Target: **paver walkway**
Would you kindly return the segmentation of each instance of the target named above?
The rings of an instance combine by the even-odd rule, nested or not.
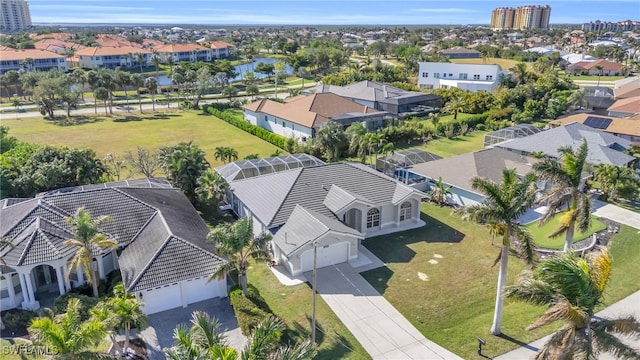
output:
[[[319,269],[317,273],[317,289],[319,294],[360,343],[373,359],[462,359],[456,355],[427,339],[360,275],[348,263],[344,263]],[[304,275],[311,281],[313,273],[309,272]]]
[[[637,292],[597,313],[596,316],[606,317],[619,317],[627,315],[633,315],[640,320],[640,291]],[[494,358],[496,360],[519,360],[532,359],[539,349],[547,342],[551,335],[549,335],[532,343],[525,347],[521,347],[517,349]],[[640,339],[620,338],[623,342],[640,350]],[[617,359],[609,353],[604,353],[599,355],[598,360],[610,360]]]

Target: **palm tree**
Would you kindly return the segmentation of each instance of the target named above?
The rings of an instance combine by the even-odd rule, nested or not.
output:
[[[80,300],[76,298],[70,298],[65,313],[53,318],[53,312],[47,309],[43,313],[45,316],[34,319],[29,327],[29,331],[35,343],[45,345],[55,350],[59,358],[72,359],[84,359],[97,357],[97,354],[88,350],[92,347],[96,346],[105,335],[106,331],[105,326],[96,319],[91,319],[85,322],[80,322]],[[101,357],[106,358],[107,354],[101,354]]]
[[[144,84],[147,89],[151,95],[152,99],[152,108],[155,113],[155,96],[157,92],[158,88],[158,84],[156,78],[152,77],[148,77],[150,78],[146,78]]]
[[[450,190],[452,186],[445,186],[442,180],[442,177],[439,177],[433,188],[429,193],[430,199],[440,206],[447,205],[447,197],[452,194]]]
[[[224,198],[228,185],[224,178],[216,171],[208,170],[198,179],[198,185],[196,192],[200,198],[201,202],[206,203],[212,203],[212,206],[217,209],[218,205]]]
[[[500,262],[495,308],[493,322],[490,332],[495,335],[501,334],[501,324],[504,300],[502,295],[506,282],[509,251],[514,240],[519,245],[516,249],[518,254],[525,259],[527,263],[533,264],[535,255],[531,235],[517,221],[533,204],[535,197],[535,176],[531,173],[520,179],[514,169],[504,169],[502,175],[502,182],[497,184],[490,180],[477,177],[472,180],[472,187],[486,196],[482,204],[463,207],[459,211],[465,219],[469,219],[480,223],[493,224],[501,224],[503,237],[501,251],[495,263]]]
[[[125,334],[125,338],[123,346],[124,352],[128,349],[131,337],[130,333],[132,328],[136,328],[139,330],[145,329],[147,320],[146,314],[142,310],[143,303],[139,301],[134,297],[126,292],[122,283],[119,283],[114,289],[114,293],[116,296],[107,300],[108,307],[115,317],[117,329],[124,329]]]
[[[527,69],[527,65],[524,63],[520,62],[510,69],[511,70],[516,81],[517,85],[525,84],[530,77],[530,75]]]
[[[191,142],[184,142],[173,146],[167,146],[160,149],[159,154],[160,164],[172,185],[181,189],[192,203],[197,203],[198,198],[196,192],[197,184],[197,180],[203,175],[210,165],[205,157],[205,152],[199,147]]]
[[[327,121],[316,133],[315,140],[318,145],[327,152],[328,161],[333,162],[338,160],[340,153],[340,151],[348,141],[347,137],[341,125],[333,121]]]
[[[560,226],[548,237],[555,237],[566,233],[564,251],[569,251],[573,242],[575,228],[577,223],[579,230],[585,233],[591,226],[591,201],[588,195],[581,191],[583,170],[585,166],[588,152],[588,146],[585,139],[578,149],[577,153],[570,147],[564,147],[557,150],[563,155],[563,159],[546,158],[535,164],[532,169],[540,179],[547,182],[553,183],[553,188],[542,197],[539,203],[548,205],[548,210],[540,220],[541,225],[545,223],[555,216],[557,212],[567,207],[567,212],[560,217]]]
[[[564,253],[543,261],[532,271],[524,272],[516,284],[505,289],[505,296],[515,300],[548,307],[547,311],[535,322],[527,327],[528,331],[561,320],[565,325],[554,333],[536,355],[536,359],[598,359],[601,352],[608,352],[620,359],[640,359],[640,352],[617,339],[614,334],[635,337],[640,337],[640,322],[632,316],[609,319],[594,316],[595,308],[602,303],[603,295],[612,271],[612,258],[606,249],[600,249],[582,258],[573,253]]]
[[[82,69],[77,69],[73,71],[72,75],[75,82],[81,86],[81,98],[84,103],[85,99],[84,101],[84,96],[86,77],[86,72]]]
[[[442,110],[447,113],[453,113],[453,120],[457,120],[458,111],[459,112],[464,112],[464,102],[460,96],[454,96],[446,103]]]
[[[130,77],[130,81],[131,85],[135,87],[138,100],[139,100],[139,109],[142,114],[142,109],[140,92],[140,88],[144,87],[145,85],[144,79],[141,74],[131,74]]]
[[[224,164],[228,161],[234,161],[238,159],[238,151],[231,147],[221,146],[220,147],[216,147],[215,150],[214,156],[215,160],[221,160]]]
[[[74,267],[78,273],[84,269],[88,281],[93,287],[93,293],[94,297],[99,297],[98,288],[99,278],[92,269],[91,265],[94,258],[94,249],[117,249],[118,245],[117,241],[107,238],[105,234],[100,232],[100,227],[106,222],[111,219],[107,216],[101,216],[93,219],[91,215],[84,207],[79,207],[74,216],[66,219],[70,226],[75,237],[64,242],[65,246],[74,247],[78,249],[70,261],[71,265],[66,275],[67,279]]]
[[[363,164],[366,162],[367,152],[367,147],[365,135],[367,134],[367,130],[364,122],[357,122],[352,124],[347,128],[346,133],[349,139],[349,152],[357,156]]]
[[[162,60],[158,53],[154,52],[151,58],[151,62],[153,63],[155,67],[156,77],[160,76],[159,75],[159,67],[161,63],[162,65]]]
[[[107,100],[109,99],[109,93],[107,89],[103,87],[99,87],[94,90],[94,103],[96,99],[97,100],[100,100],[104,102],[105,115],[107,116],[109,115],[108,110]],[[96,110],[97,112],[97,107]]]
[[[595,67],[598,71],[598,75],[597,88],[599,88],[600,80],[602,74],[603,66],[601,65],[596,65]]]
[[[143,65],[146,61],[146,57],[144,54],[140,53],[136,53],[135,56],[136,62],[138,62],[140,69],[140,74],[144,73],[143,72]]]
[[[118,86],[123,89],[125,93],[125,97],[126,101],[127,111],[129,111],[129,100],[127,90],[127,88],[131,83],[130,73],[123,71],[119,68],[117,68],[114,72],[115,83],[116,82]]]
[[[269,260],[269,254],[267,248],[267,244],[271,239],[271,235],[264,233],[254,238],[253,225],[253,221],[245,216],[233,224],[223,224],[216,227],[212,230],[208,236],[208,240],[214,243],[216,253],[220,254],[227,257],[229,261],[222,265],[210,276],[209,281],[215,278],[222,278],[232,271],[237,271],[238,276],[238,280],[243,290],[244,297],[248,296],[247,283],[247,271],[250,259],[261,261],[265,261]]]
[[[602,190],[604,191],[609,199],[614,199],[618,194],[621,187],[626,186],[640,186],[640,184],[635,177],[632,169],[622,166],[618,166],[611,164],[598,164],[595,169],[594,177],[601,185]]]

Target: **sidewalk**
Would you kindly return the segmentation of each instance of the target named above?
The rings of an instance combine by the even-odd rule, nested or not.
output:
[[[626,315],[632,315],[640,320],[640,291],[637,292],[597,313],[596,316],[605,317],[618,317]],[[522,347],[494,358],[496,360],[519,360],[532,359],[540,348],[547,342],[551,335],[530,343],[528,346]],[[623,342],[640,350],[640,339],[636,339],[622,338]],[[598,358],[600,360],[611,360],[618,359],[609,353],[601,353]]]
[[[600,217],[606,218],[619,223],[633,227],[640,230],[640,214],[630,210],[625,209],[615,205],[607,203],[597,200],[593,200],[594,210],[593,215]]]

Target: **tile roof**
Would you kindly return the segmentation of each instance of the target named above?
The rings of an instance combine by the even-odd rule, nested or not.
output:
[[[411,103],[437,99],[438,97],[435,95],[418,92],[408,91],[389,85],[379,82],[366,80],[343,86],[329,85],[321,84],[310,90],[316,93],[323,93],[330,92],[347,98],[386,103],[399,104]]]
[[[231,182],[230,186],[234,193],[253,213],[256,217],[270,228],[282,225],[286,222],[296,205],[300,204],[309,210],[331,217],[336,215],[323,203],[334,184],[355,197],[365,199],[374,204],[391,204],[398,198],[393,196],[398,193],[397,186],[408,187],[387,176],[361,164],[339,162],[290,170]],[[415,189],[409,188],[412,193],[424,195]],[[266,195],[272,193],[276,195]]]
[[[20,50],[6,49],[0,51],[0,60],[4,61],[8,61],[23,60],[27,58],[36,59],[59,59],[65,57],[49,51],[38,49],[24,49]]]
[[[43,194],[33,199],[6,202],[0,210],[0,233],[13,241],[15,247],[0,249],[0,253],[10,266],[37,264],[57,259],[68,259],[76,250],[64,245],[64,241],[74,237],[65,218],[72,216],[78,208],[83,206],[94,216],[109,215],[113,220],[104,224],[100,231],[117,240],[124,249],[118,259],[126,288],[133,291],[172,283],[191,278],[210,275],[224,260],[210,251],[211,245],[206,242],[208,228],[191,204],[180,190],[171,188],[136,188],[127,186],[117,187],[85,189],[71,188]]]
[[[515,139],[506,141],[495,146],[523,152],[530,154],[537,151],[541,151],[550,156],[560,158],[561,154],[558,153],[557,149],[564,146],[570,146],[576,150],[582,143],[585,138],[587,141],[589,151],[587,161],[593,164],[607,163],[617,165],[625,165],[634,160],[635,158],[624,153],[621,149],[627,149],[631,147],[630,141],[608,133],[599,131],[585,125],[578,123],[574,123],[555,128],[522,138]]]
[[[157,52],[164,53],[190,52],[195,50],[199,51],[205,51],[210,50],[203,46],[195,44],[169,44],[167,45],[156,46],[155,49]]]
[[[621,118],[597,115],[600,118],[610,119],[611,123],[603,131],[610,133],[627,135],[631,136],[640,137],[640,123],[637,119]],[[557,119],[549,123],[553,125],[567,125],[575,122],[580,123],[584,123],[588,117],[594,116],[591,114],[585,113],[581,113]]]
[[[251,111],[264,113],[270,115],[310,128],[318,127],[335,117],[347,113],[354,113],[367,114],[374,113],[385,114],[369,107],[362,105],[333,93],[317,93],[312,95],[306,96],[301,95],[290,99],[285,103],[281,103],[266,99],[262,99],[245,106],[244,108]]]
[[[221,49],[233,47],[233,45],[223,41],[213,41],[210,43],[210,47],[214,49]]]
[[[633,82],[629,83],[625,85],[614,89],[614,92],[616,99],[621,99],[633,97],[640,96],[640,78],[639,78]]]
[[[361,238],[365,236],[356,230],[342,223],[334,217],[329,217],[304,207],[300,205],[296,205],[291,214],[287,223],[277,232],[272,241],[288,256],[293,254],[298,250],[329,233],[336,233]]]
[[[567,67],[570,69],[574,69],[581,70],[579,69],[588,70],[596,69],[596,66],[603,66],[602,71],[618,71],[625,65],[620,63],[615,62],[611,62],[604,59],[601,59],[593,61],[582,61],[572,64]]]
[[[610,112],[618,112],[629,113],[633,114],[640,113],[640,95],[632,97],[618,100],[606,110]]]
[[[375,205],[367,199],[363,197],[358,194],[354,194],[347,191],[341,188],[337,184],[332,184],[323,202],[324,207],[325,206],[334,213],[339,213],[343,209],[351,204],[356,201],[372,206]]]
[[[476,50],[471,49],[467,49],[463,47],[457,46],[451,48],[439,51],[438,54],[442,55],[459,54],[480,54],[480,52]]]
[[[75,52],[75,56],[105,56],[124,55],[140,53],[144,54],[148,54],[152,53],[148,50],[137,47],[129,46],[120,46],[114,47],[105,46],[101,47],[89,47],[79,50]]]

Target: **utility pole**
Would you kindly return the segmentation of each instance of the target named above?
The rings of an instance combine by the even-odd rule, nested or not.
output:
[[[311,333],[312,344],[316,344],[316,299],[316,290],[317,268],[317,242],[313,241],[314,252],[313,271],[312,288],[313,292],[312,303],[312,335]]]

